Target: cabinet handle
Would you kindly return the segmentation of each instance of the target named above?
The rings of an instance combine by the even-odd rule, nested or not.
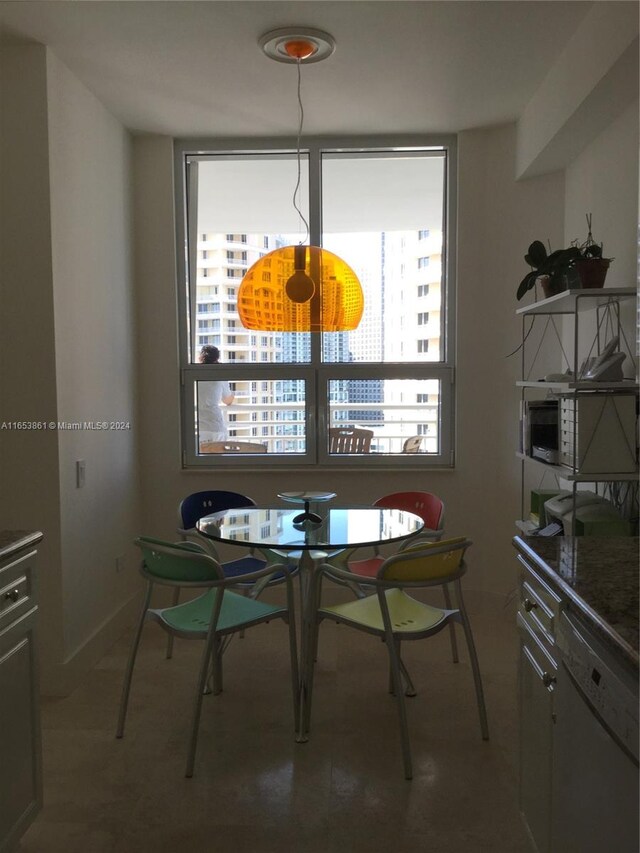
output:
[[[551,686],[556,683],[557,680],[556,677],[547,672],[543,672],[542,677],[542,681],[545,687],[549,688]]]
[[[10,601],[17,602],[20,597],[20,590],[16,588],[5,593],[5,599]]]
[[[523,603],[524,611],[529,612],[538,606],[536,602],[532,601],[528,598],[524,598]]]

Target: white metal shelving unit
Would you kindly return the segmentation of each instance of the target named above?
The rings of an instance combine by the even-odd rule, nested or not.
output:
[[[611,397],[614,409],[618,395],[638,394],[638,379],[613,382],[583,381],[578,374],[581,341],[580,332],[580,314],[585,311],[596,311],[596,331],[586,357],[599,355],[604,345],[602,338],[607,329],[619,335],[626,345],[625,350],[635,367],[636,378],[638,365],[635,356],[621,331],[620,302],[637,298],[637,291],[632,287],[570,290],[518,309],[515,313],[522,318],[521,380],[516,383],[520,389],[523,410],[528,390],[549,391],[560,400],[573,400],[572,435],[567,436],[567,447],[572,448],[571,464],[551,464],[528,455],[526,446],[516,456],[522,460],[521,483],[521,510],[523,520],[525,512],[525,464],[531,464],[572,484],[573,498],[572,530],[575,534],[575,500],[578,483],[613,483],[638,482],[637,447],[637,422],[631,439],[632,445],[627,448],[633,459],[633,470],[618,471],[596,470],[581,471],[578,455],[578,401],[580,397]],[[527,317],[545,316],[550,318],[559,341],[562,335],[555,326],[555,318],[573,317],[573,363],[568,366],[576,379],[569,381],[548,381],[532,378],[537,355],[547,332],[547,326],[534,358],[527,364],[525,324]],[[529,532],[535,527],[529,520],[517,521],[517,527],[524,532]],[[624,434],[624,427],[618,414],[624,442],[629,446],[629,436]]]

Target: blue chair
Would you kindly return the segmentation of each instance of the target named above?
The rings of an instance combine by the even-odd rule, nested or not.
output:
[[[116,734],[119,739],[123,737],[132,677],[143,627],[146,620],[154,621],[172,637],[205,640],[195,692],[191,731],[185,775],[191,778],[193,771],[203,695],[210,665],[213,669],[214,695],[222,691],[222,653],[227,639],[235,633],[275,619],[282,619],[289,627],[289,643],[295,732],[299,730],[299,687],[293,593],[293,587],[288,569],[284,564],[278,566],[287,586],[287,606],[270,605],[233,592],[234,578],[225,578],[221,564],[195,543],[185,542],[173,544],[141,536],[135,542],[143,554],[141,573],[148,583],[141,614],[134,637],[125,674]],[[206,588],[206,592],[183,604],[155,609],[150,607],[152,592],[155,584],[173,587]],[[261,570],[245,575],[245,582],[256,582],[269,575],[270,565]]]
[[[242,586],[242,576],[262,569],[271,561],[266,552],[263,559],[255,556],[252,548],[249,555],[222,563],[219,558],[214,542],[200,534],[196,527],[197,522],[205,516],[220,511],[236,508],[255,506],[255,502],[247,496],[233,491],[217,490],[209,490],[193,493],[182,500],[178,508],[179,520],[178,532],[185,540],[192,538],[221,563],[225,576],[236,578],[238,585]],[[278,580],[283,581],[285,576],[280,573]]]

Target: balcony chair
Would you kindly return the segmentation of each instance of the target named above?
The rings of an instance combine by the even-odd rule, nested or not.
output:
[[[402,450],[403,453],[416,453],[420,452],[423,436],[418,435],[405,439]]]
[[[329,454],[369,454],[373,435],[373,431],[368,429],[350,428],[329,428]]]
[[[482,684],[472,633],[463,598],[460,581],[466,570],[464,555],[471,542],[463,537],[430,544],[423,542],[411,545],[403,551],[383,561],[376,576],[368,582],[377,589],[375,594],[354,601],[318,609],[313,642],[316,649],[320,623],[327,618],[385,640],[390,666],[390,689],[397,701],[400,725],[405,778],[412,779],[412,764],[405,706],[403,678],[407,674],[401,656],[401,642],[419,640],[433,636],[453,622],[462,624],[467,644],[474,681],[482,736],[485,741],[489,738]],[[457,609],[440,609],[421,602],[407,593],[415,589],[447,584],[452,582],[456,590]],[[355,579],[352,573],[336,565],[326,564],[321,569],[319,584],[324,575],[333,579],[337,576],[348,583]],[[301,722],[303,733],[309,730],[310,701],[305,708],[305,718]],[[312,683],[307,690],[311,695]]]
[[[213,670],[213,694],[222,692],[222,650],[225,639],[235,633],[275,619],[281,619],[288,624],[295,731],[299,730],[298,673],[295,622],[293,603],[293,587],[288,569],[283,563],[279,567],[287,586],[287,607],[272,605],[237,594],[230,589],[236,579],[225,577],[221,564],[195,543],[185,542],[174,544],[140,536],[135,542],[143,554],[141,573],[148,583],[141,614],[134,637],[124,679],[116,736],[123,737],[132,677],[143,626],[147,619],[154,621],[171,636],[205,640],[196,684],[185,776],[191,777],[193,772],[203,694],[210,664]],[[149,607],[155,584],[173,587],[207,588],[206,592],[194,599],[179,605],[156,609]],[[246,582],[255,582],[267,576],[272,567],[268,566],[245,577]]]

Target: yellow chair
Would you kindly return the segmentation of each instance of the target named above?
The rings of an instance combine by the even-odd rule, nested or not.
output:
[[[419,543],[440,541],[443,535],[444,513],[445,509],[443,501],[435,494],[419,491],[406,491],[388,494],[381,497],[373,503],[373,507],[383,507],[401,510],[413,513],[421,517],[425,525],[423,529],[400,545],[399,551],[401,552]],[[361,598],[368,594],[367,586],[369,578],[375,578],[385,559],[381,554],[378,546],[374,546],[374,556],[364,559],[351,559],[351,555],[358,549],[346,550],[335,558],[334,562],[341,568],[346,568],[359,577],[358,584],[349,584],[356,597]],[[449,628],[453,663],[459,662],[454,621],[450,621]],[[449,590],[446,583],[442,585],[445,607],[450,610],[452,606]],[[404,672],[408,684],[406,695],[413,696],[415,692],[407,671]]]
[[[403,676],[406,672],[401,657],[401,643],[405,641],[422,640],[437,634],[453,621],[462,625],[467,644],[474,682],[483,740],[488,740],[489,736],[481,677],[471,629],[464,603],[460,581],[466,570],[464,555],[471,542],[464,537],[431,544],[418,543],[384,561],[375,577],[366,581],[376,588],[376,594],[350,602],[318,609],[314,641],[315,649],[320,622],[328,619],[374,635],[385,641],[389,657],[392,690],[398,704],[405,775],[406,779],[412,779],[412,764],[405,706]],[[453,609],[441,609],[421,602],[408,593],[418,588],[440,586],[445,583],[452,583],[455,590],[457,607]],[[340,578],[346,582],[354,582],[358,578],[345,569],[326,563],[322,568],[320,583],[323,575]],[[304,732],[309,731],[309,702],[301,725]]]

